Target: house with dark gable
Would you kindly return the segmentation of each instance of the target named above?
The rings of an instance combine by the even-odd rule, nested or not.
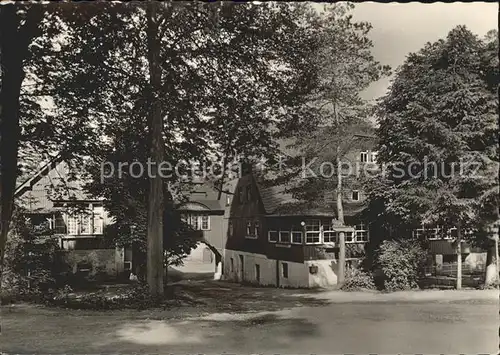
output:
[[[347,264],[354,263],[364,256],[366,245],[370,238],[369,223],[363,220],[362,213],[366,204],[366,196],[360,185],[343,190],[345,222],[347,226],[339,227],[335,207],[312,207],[308,201],[299,201],[288,191],[286,184],[267,186],[264,180],[250,171],[239,179],[229,214],[227,243],[224,253],[224,279],[234,281],[281,287],[329,287],[337,284],[339,244],[337,235],[341,231],[345,232]],[[346,159],[361,164],[375,163],[377,153],[365,147],[375,147],[375,137],[366,136],[362,145],[355,147],[346,155]]]

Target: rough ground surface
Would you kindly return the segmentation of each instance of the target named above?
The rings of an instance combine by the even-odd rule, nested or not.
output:
[[[102,312],[69,310],[21,305],[2,307],[2,334],[0,338],[0,351],[11,353],[108,353],[121,354],[144,353],[166,354],[197,353],[211,354],[232,353],[330,354],[339,353],[491,353],[498,353],[498,291],[425,291],[387,294],[328,292],[247,287],[229,283],[198,280],[189,282],[185,281],[177,286],[187,295],[196,295],[196,302],[179,308],[142,311],[114,311]]]

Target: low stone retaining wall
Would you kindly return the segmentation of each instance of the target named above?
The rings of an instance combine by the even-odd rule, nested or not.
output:
[[[70,271],[74,274],[79,272],[84,273],[90,276],[102,275],[106,275],[110,277],[116,277],[123,269],[123,260],[120,266],[120,258],[117,258],[117,253],[120,251],[116,249],[91,249],[89,250],[76,250],[60,251],[59,253],[62,261],[68,266]]]

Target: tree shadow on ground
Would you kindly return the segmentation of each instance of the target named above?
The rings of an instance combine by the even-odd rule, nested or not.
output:
[[[247,312],[270,311],[306,306],[324,306],[329,304],[329,300],[313,297],[311,290],[300,290],[269,288],[250,287],[237,284],[222,282],[206,282],[179,283],[171,286],[171,292],[174,298],[189,299],[196,301],[196,304],[202,308],[208,308],[213,312]]]
[[[210,320],[200,318],[174,324],[163,321],[151,321],[141,325],[134,322],[127,323],[116,329],[106,337],[106,342],[95,343],[92,349],[101,352],[106,352],[112,349],[118,352],[121,348],[130,350],[134,349],[149,353],[156,353],[168,349],[169,353],[186,352],[192,353],[229,352],[253,352],[266,350],[287,349],[293,350],[293,343],[305,338],[321,337],[319,326],[303,318],[298,318],[269,313],[261,314],[248,317],[231,317],[226,319]]]

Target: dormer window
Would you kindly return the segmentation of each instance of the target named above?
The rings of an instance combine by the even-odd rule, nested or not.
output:
[[[358,190],[353,190],[351,194],[351,200],[354,201],[359,201],[360,199],[360,195]]]
[[[369,162],[368,161],[368,152],[366,151],[364,151],[360,153],[360,162],[365,163]]]

